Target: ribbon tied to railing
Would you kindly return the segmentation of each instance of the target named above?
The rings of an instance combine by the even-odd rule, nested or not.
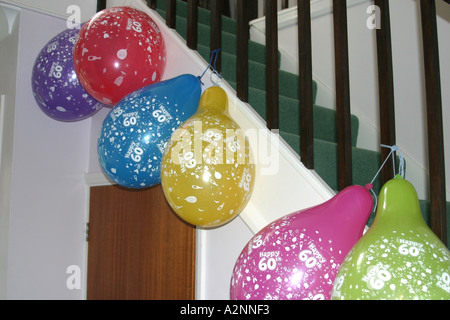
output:
[[[209,65],[207,67],[201,76],[198,77],[203,86],[204,84],[201,80],[205,74],[209,69],[213,69],[210,77],[211,82],[215,85],[219,85],[220,81],[221,78],[222,80],[222,77],[217,70],[216,65],[217,60],[219,53],[222,49],[216,49],[211,52],[211,57]],[[217,76],[217,79],[213,79],[213,76]]]
[[[390,148],[391,150],[389,154],[374,177],[370,183],[365,186],[367,190],[370,190],[373,194],[375,198],[375,203],[374,210],[376,210],[377,206],[377,197],[374,191],[373,190],[373,184],[379,174],[383,168],[390,157],[393,156],[392,158],[393,166],[394,177],[398,175],[400,175],[404,180],[405,176],[405,166],[404,157],[399,147],[395,145],[393,146],[386,145],[381,143],[381,147],[386,148]],[[399,166],[398,173],[396,173],[395,154],[398,150],[399,158]]]

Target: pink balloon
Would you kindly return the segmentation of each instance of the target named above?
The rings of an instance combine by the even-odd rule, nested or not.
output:
[[[373,200],[368,190],[360,186],[349,186],[328,201],[317,206],[290,214],[269,224],[251,239],[238,258],[234,268],[231,284],[230,296],[232,300],[274,300],[330,299],[333,282],[340,267],[347,254],[363,234],[364,228],[373,208]]]

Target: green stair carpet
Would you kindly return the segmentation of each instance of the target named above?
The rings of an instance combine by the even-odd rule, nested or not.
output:
[[[333,190],[338,190],[336,115],[335,111],[315,104],[317,92],[317,85],[314,81],[313,86],[314,116],[314,144],[315,170]],[[279,78],[280,132],[281,137],[298,153],[300,149],[299,126],[299,103],[298,76],[279,69]],[[266,116],[265,67],[265,46],[252,41],[249,41],[249,103],[264,119]],[[353,183],[363,186],[371,182],[382,163],[381,154],[378,152],[357,148],[356,145],[359,126],[358,118],[352,115],[351,120],[352,137]],[[231,86],[236,87],[236,21],[223,15],[222,20],[222,70],[221,75]],[[211,60],[209,47],[210,39],[210,11],[199,7],[198,12],[199,22],[198,31],[198,52],[207,61]],[[176,30],[185,40],[187,31],[187,2],[177,0]],[[429,201],[420,200],[420,205],[425,221],[429,224],[430,220],[429,213]],[[157,0],[157,10],[164,19],[166,0]],[[373,182],[375,194],[379,195],[382,185],[380,176]],[[447,221],[449,221],[450,203],[447,202]],[[370,227],[374,217],[374,212],[369,219],[368,223]],[[447,222],[447,233],[450,234],[450,224]]]

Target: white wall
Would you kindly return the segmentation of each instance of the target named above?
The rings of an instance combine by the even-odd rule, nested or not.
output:
[[[242,219],[238,217],[228,224],[218,229],[206,231],[197,231],[197,258],[202,257],[197,260],[198,270],[196,274],[196,287],[197,295],[196,299],[201,300],[230,300],[230,282],[235,263],[242,250],[247,244],[254,234],[247,226]]]
[[[81,267],[85,264],[84,227],[86,217],[87,189],[83,177],[88,165],[90,121],[71,123],[58,122],[45,115],[37,106],[31,90],[31,74],[35,59],[40,51],[52,37],[65,29],[66,25],[64,20],[23,9],[20,11],[19,44],[16,90],[14,134],[13,166],[11,192],[11,211],[9,225],[9,241],[7,299],[82,299],[83,290],[69,290],[66,285],[66,281],[69,276],[66,272],[68,266],[77,265]]]

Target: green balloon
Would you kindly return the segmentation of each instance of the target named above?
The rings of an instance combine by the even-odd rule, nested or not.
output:
[[[352,300],[402,299],[411,300],[415,299],[426,300],[450,299],[450,253],[448,249],[432,231],[423,220],[416,191],[410,183],[399,176],[385,183],[380,193],[378,208],[375,219],[371,227],[363,237],[359,240],[346,257],[335,279],[332,290],[331,299]]]

